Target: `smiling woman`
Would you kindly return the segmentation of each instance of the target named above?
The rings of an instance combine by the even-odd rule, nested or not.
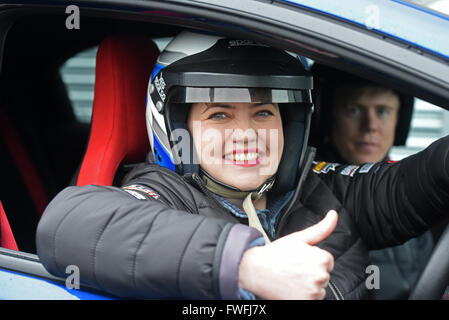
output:
[[[251,104],[241,103],[219,104],[204,104],[198,103],[193,105],[189,113],[188,124],[189,129],[193,136],[197,153],[201,154],[200,159],[200,164],[203,170],[216,179],[235,188],[245,191],[255,190],[276,173],[283,152],[283,134],[281,114],[278,106],[273,104]],[[200,132],[202,136],[197,136]]]

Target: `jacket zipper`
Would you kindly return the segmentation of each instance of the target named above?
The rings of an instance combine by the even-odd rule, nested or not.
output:
[[[221,208],[223,208],[227,213],[227,209],[213,196],[212,192],[208,190],[204,184],[203,180],[197,174],[193,173],[191,176],[192,180],[199,186],[202,192],[206,195],[213,201]]]

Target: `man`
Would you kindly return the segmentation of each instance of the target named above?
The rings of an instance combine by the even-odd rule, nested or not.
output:
[[[334,120],[332,126],[331,139],[339,153],[346,163],[351,163],[359,165],[370,162],[380,162],[387,156],[393,144],[400,105],[399,97],[391,90],[384,88],[367,85],[354,86],[350,83],[338,87],[341,89],[334,93],[334,102],[331,114]]]
[[[320,128],[315,128],[321,140],[317,142],[318,148],[318,159],[361,166],[366,163],[378,162],[389,159],[389,152],[394,144],[399,145],[404,144],[407,135],[413,108],[413,98],[397,92],[376,83],[321,65],[314,65],[313,69],[316,88],[314,95],[319,104],[320,114],[327,119],[315,119]],[[413,288],[428,260],[433,248],[433,241],[430,231],[399,246],[369,252],[372,263],[380,268],[380,286],[376,291],[377,299],[406,299]]]
[[[378,162],[386,159],[392,146],[405,145],[409,130],[412,116],[414,97],[397,92],[373,82],[326,66],[315,64],[312,69],[314,76],[314,87],[313,93],[316,110],[312,126],[312,143],[318,147],[319,157],[328,161],[356,164],[358,165],[369,162]]]

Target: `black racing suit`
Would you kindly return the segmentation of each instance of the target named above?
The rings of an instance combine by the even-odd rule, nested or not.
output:
[[[434,243],[431,230],[417,237],[413,238],[401,245],[382,249],[369,251],[370,260],[373,265],[379,268],[380,277],[378,287],[374,290],[376,294],[376,299],[407,299],[416,284],[430,257],[432,252]],[[321,161],[325,160],[342,164],[346,163],[344,159],[339,154],[338,150],[330,139],[326,139],[323,144],[319,146],[316,159]],[[383,159],[387,161],[391,159],[387,156]]]
[[[53,274],[63,277],[66,266],[75,264],[79,267],[82,282],[123,297],[154,298],[238,299],[238,266],[243,253],[254,239],[261,236],[259,232],[233,216],[212,197],[199,176],[194,174],[182,177],[167,169],[154,165],[146,165],[137,169],[126,179],[122,188],[103,186],[68,187],[55,197],[45,211],[37,229],[37,250],[42,263]],[[382,162],[367,167],[337,166],[332,164],[316,165],[307,174],[303,184],[280,213],[275,223],[275,238],[306,228],[320,221],[330,209],[335,209],[339,214],[338,224],[332,234],[317,245],[333,254],[335,262],[327,292],[326,299],[363,299],[373,297],[365,282],[369,262],[368,250],[397,245],[421,234],[435,224],[445,219],[449,212],[449,136],[436,142],[424,151],[396,163]]]

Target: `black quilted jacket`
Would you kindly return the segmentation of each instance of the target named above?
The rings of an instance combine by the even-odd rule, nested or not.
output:
[[[145,165],[133,171],[127,178],[121,188],[104,186],[68,187],[55,197],[44,213],[37,230],[37,253],[48,271],[58,276],[65,276],[65,266],[75,265],[79,267],[82,282],[123,297],[152,298],[238,299],[238,265],[242,255],[250,242],[260,236],[259,232],[234,217],[211,196],[197,175],[180,176],[156,165]],[[326,299],[365,299],[373,296],[365,285],[366,269],[369,263],[367,250],[396,245],[418,235],[445,218],[449,211],[449,136],[436,142],[424,151],[396,163],[384,162],[359,166],[343,166],[331,163],[314,162],[301,187],[279,215],[275,225],[276,238],[308,227],[320,221],[330,209],[337,209],[339,219],[335,232],[317,245],[334,255],[335,265],[327,291]]]

